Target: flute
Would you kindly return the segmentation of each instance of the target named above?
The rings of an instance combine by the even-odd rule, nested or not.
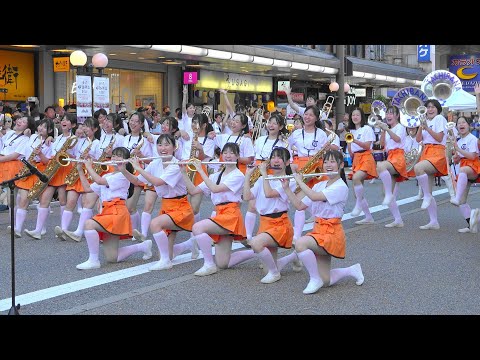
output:
[[[236,166],[237,162],[227,161],[202,161],[199,163],[204,164],[235,164]],[[193,164],[193,162],[189,161],[180,161],[176,162],[172,161],[165,161],[167,162],[163,162],[163,164],[177,164],[182,165]]]
[[[309,177],[327,176],[334,175],[338,175],[338,172],[327,172],[323,173],[318,173],[302,174],[302,177],[306,178]],[[294,178],[294,175],[279,175],[281,176],[276,176],[266,177],[265,180],[272,180],[287,179]]]
[[[133,156],[132,158],[115,161],[108,161],[104,162],[92,161],[93,164],[104,165],[115,165],[121,163],[125,163],[129,162],[129,160],[134,158]],[[162,156],[150,157],[138,158],[138,161],[142,161],[153,160],[161,158],[169,158],[169,159],[173,156],[167,155],[169,156]],[[78,162],[85,163],[88,161],[83,159],[65,158],[67,159],[63,159],[67,162],[67,166],[69,162]]]

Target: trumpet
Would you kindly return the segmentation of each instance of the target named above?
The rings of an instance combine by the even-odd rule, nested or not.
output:
[[[372,127],[378,127],[380,120],[378,120],[377,115],[374,113],[373,113],[369,116],[368,121],[368,125]]]
[[[345,135],[345,139],[346,143],[352,143],[354,139],[354,135],[350,132],[347,132]]]
[[[336,172],[324,172],[322,173],[315,173],[301,174],[303,178],[314,177],[324,176],[337,175],[340,173]],[[278,176],[274,176],[266,177],[265,180],[270,180],[289,179],[294,178],[294,175],[282,175]]]

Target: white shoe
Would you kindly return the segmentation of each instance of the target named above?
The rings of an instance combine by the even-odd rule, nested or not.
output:
[[[26,229],[24,230],[26,234],[35,239],[40,240],[41,240],[41,234],[39,234],[33,231],[34,230],[28,230]]]
[[[356,285],[362,285],[364,281],[364,277],[360,264],[355,264],[353,269],[354,274],[353,275],[356,279]]]
[[[477,207],[476,209],[472,209],[470,215],[470,221],[469,226],[471,234],[472,233],[477,233],[478,231],[478,226],[480,211]]]
[[[197,242],[195,238],[192,238],[192,246],[191,255],[191,259],[197,259],[199,256],[199,250]]]
[[[430,206],[432,198],[431,196],[426,196],[425,198],[425,195],[422,203],[421,208],[422,209],[426,209]]]
[[[42,236],[46,234],[47,232],[46,228],[44,229],[42,229],[41,234]]]
[[[205,265],[194,273],[194,275],[199,276],[207,276],[216,273],[218,270],[216,265],[212,265],[208,266],[205,263]]]
[[[323,286],[323,282],[322,280],[310,279],[310,280],[307,286],[303,291],[303,294],[311,294],[315,293]]]
[[[460,233],[469,233],[471,232],[469,227],[465,227],[467,228],[463,228],[456,230]]]
[[[458,206],[460,205],[459,201],[454,197],[451,197],[450,199],[450,203],[454,204],[452,205]]]
[[[88,260],[76,266],[76,268],[80,270],[84,270],[97,269],[101,267],[100,262],[99,260],[94,261],[92,260]]]
[[[393,200],[393,196],[385,196],[383,201],[382,204],[382,205],[386,206],[389,206],[390,204]]]
[[[55,234],[59,239],[64,241],[66,240],[65,235],[63,231],[60,226],[55,226],[54,230]]]
[[[66,230],[68,231],[64,231],[64,237],[67,237],[77,242],[80,242],[82,237],[77,235],[73,232]]]
[[[136,229],[133,229],[133,237],[137,240],[141,242],[145,241],[146,237],[140,232]]]
[[[395,222],[390,223],[385,225],[386,228],[391,228],[396,227],[400,228],[404,227],[404,223],[402,222],[398,223],[394,221]]]
[[[147,247],[147,249],[144,254],[142,258],[144,260],[149,260],[152,256],[152,240],[146,240],[145,243]]]
[[[15,237],[20,238],[22,237],[22,234],[19,232],[15,230],[14,229],[14,233]],[[9,230],[11,230],[11,226],[9,226],[11,225],[7,226],[7,230],[11,231]]]
[[[433,229],[438,230],[440,227],[438,223],[434,223],[432,224],[431,223],[418,227],[423,230]]]
[[[160,270],[165,270],[170,269],[174,266],[173,265],[171,261],[172,260],[168,260],[164,261],[161,260],[157,262],[156,263],[148,269],[151,271]]]
[[[292,263],[292,270],[295,272],[301,272],[303,269],[303,263],[299,260],[294,260]]]
[[[281,276],[280,273],[277,272],[276,274],[269,272],[268,271],[267,275],[260,280],[262,284],[263,283],[266,284],[270,284],[280,280]]]
[[[359,216],[361,214],[362,210],[362,209],[356,206],[355,206],[353,210],[351,211],[350,215],[353,217]]]
[[[374,219],[361,219],[363,220],[356,221],[355,224],[359,225],[368,224],[374,224]]]

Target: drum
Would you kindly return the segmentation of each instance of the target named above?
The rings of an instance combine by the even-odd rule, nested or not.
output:
[[[387,154],[382,150],[373,150],[373,156],[375,160],[375,162],[384,161],[387,159]]]

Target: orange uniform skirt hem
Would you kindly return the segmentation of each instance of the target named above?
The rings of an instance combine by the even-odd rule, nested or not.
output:
[[[460,161],[460,168],[469,166],[477,175],[477,179],[478,179],[478,175],[480,172],[480,160],[477,156],[474,160],[463,158]]]
[[[36,175],[31,175],[27,177],[16,181],[15,184],[18,188],[29,191],[39,179]],[[36,163],[35,165],[38,170],[43,173],[46,167],[46,165],[40,162],[41,163]]]
[[[171,199],[163,198],[159,216],[164,214],[169,216],[175,225],[183,230],[191,232],[194,222],[194,215],[192,207],[188,201],[186,196],[179,199]],[[166,228],[165,232],[167,236],[173,231],[178,231],[176,230],[167,230]]]
[[[272,218],[267,216],[260,216],[260,223],[257,235],[261,233],[266,233],[272,237],[279,247],[289,249],[292,247],[293,231],[293,226],[287,213],[283,213],[280,217],[276,218]]]
[[[235,202],[225,204],[221,205],[216,205],[215,209],[216,213],[216,217],[210,218],[210,220],[225,230],[229,231],[230,235],[234,237],[234,240],[242,240],[246,239],[246,232],[244,224],[243,217],[240,210],[240,204]],[[219,242],[221,237],[226,235],[213,235],[209,234],[215,243]]]
[[[0,163],[0,182],[6,181],[11,179],[18,175],[19,172],[22,168],[24,166],[22,162],[18,160],[13,160],[9,161]]]
[[[444,176],[448,174],[447,164],[446,160],[445,147],[444,145],[436,144],[426,144],[419,160],[419,162],[425,160],[429,161],[433,165],[437,171],[434,175],[437,176]]]
[[[358,171],[362,171],[368,174],[367,175],[366,179],[371,179],[379,177],[377,172],[375,160],[372,154],[371,149],[362,153],[356,152],[354,154],[352,166],[352,172],[347,176],[351,180],[354,174]]]
[[[55,174],[52,178],[48,185],[54,187],[59,187],[65,185],[65,179],[68,174],[72,168],[73,166],[71,162],[70,164],[64,167],[60,166],[59,167]],[[52,158],[49,163],[49,165],[51,161],[56,161],[55,158]]]
[[[409,175],[406,170],[405,154],[404,150],[400,148],[395,148],[397,149],[390,150],[388,153],[387,161],[391,163],[395,170],[399,175],[394,177],[396,182],[402,182],[408,180]]]
[[[314,226],[311,232],[307,233],[306,236],[310,236],[315,239],[318,245],[324,249],[328,254],[334,257],[343,259],[345,256],[346,239],[343,227],[340,218],[323,219],[317,217],[315,220]]]
[[[106,238],[110,235],[120,236],[120,239],[128,239],[132,237],[132,227],[130,215],[127,208],[124,200],[116,198],[109,201],[104,201],[102,204],[102,212],[94,216],[92,219],[98,223],[104,230],[99,232],[100,239],[104,240]]]

